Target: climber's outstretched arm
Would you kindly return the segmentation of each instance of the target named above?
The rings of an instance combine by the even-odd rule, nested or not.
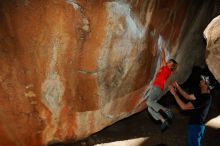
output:
[[[166,65],[165,52],[163,47],[161,51],[160,57],[161,61],[160,59],[160,65],[161,67]]]

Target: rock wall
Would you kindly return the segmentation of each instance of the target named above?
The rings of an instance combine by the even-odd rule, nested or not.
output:
[[[207,42],[206,59],[207,64],[209,68],[212,72],[215,77],[218,81],[220,84],[220,63],[219,65],[220,59],[220,25],[220,16],[219,16],[215,18],[214,18],[207,27],[204,32],[204,37],[205,37]]]
[[[175,58],[180,64],[179,70],[174,77],[182,83],[189,75],[193,65],[204,65],[205,46],[202,42],[202,31],[218,10],[213,8],[218,4],[217,1],[173,0],[126,0],[116,1],[94,0],[89,1],[85,0],[0,0],[0,62],[1,66],[0,71],[0,146],[37,146],[60,141],[75,140],[81,139],[108,126],[115,122],[139,111],[146,107],[144,103],[140,107],[136,106],[142,102],[142,96],[144,91],[148,86],[158,68],[161,48],[165,48],[167,58]]]

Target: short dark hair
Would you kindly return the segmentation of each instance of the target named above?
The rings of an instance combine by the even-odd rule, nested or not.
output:
[[[174,63],[174,64],[178,64],[176,60],[172,59],[167,60],[170,61]]]
[[[177,61],[173,59],[169,59],[168,62],[172,62],[173,64],[172,68],[171,66],[171,71],[175,71],[176,70],[178,65]]]

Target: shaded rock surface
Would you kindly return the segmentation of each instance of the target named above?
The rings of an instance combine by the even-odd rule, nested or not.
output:
[[[179,70],[174,77],[181,82],[185,81],[192,69],[193,64],[203,66],[205,47],[202,38],[202,32],[207,25],[218,12],[219,5],[218,1],[170,0],[140,0],[136,1],[130,0],[115,1],[95,0],[10,0],[6,1],[0,0],[0,66],[0,145],[17,146],[37,146],[60,141],[75,140],[81,139],[141,110],[147,106],[143,104],[140,108],[136,107],[142,100],[142,94],[152,79],[159,65],[159,55],[162,47],[166,49],[167,58],[171,57],[176,59],[180,65]]]

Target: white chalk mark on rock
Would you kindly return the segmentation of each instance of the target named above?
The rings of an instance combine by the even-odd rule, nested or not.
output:
[[[74,0],[66,0],[67,3],[72,5],[74,9],[78,10],[79,8],[80,10],[80,5]]]
[[[62,108],[61,99],[64,93],[64,89],[65,89],[63,84],[60,80],[60,77],[57,71],[56,72],[56,67],[58,55],[58,51],[62,48],[61,38],[55,36],[52,43],[52,55],[51,60],[49,64],[47,74],[48,72],[46,79],[43,83],[41,87],[41,93],[43,98],[42,98],[45,105],[48,107],[52,114],[52,118],[50,122],[47,125],[43,132],[44,141],[50,141],[52,137],[54,137],[55,132],[56,132],[59,121],[59,116],[61,108]]]
[[[53,53],[51,61],[49,65],[49,68],[47,77],[45,81],[42,86],[42,93],[43,97],[45,100],[47,105],[49,105],[50,110],[54,112],[53,113],[57,114],[57,110],[58,111],[60,107],[59,103],[62,96],[64,92],[64,87],[57,72],[56,71],[55,66],[56,68],[57,58],[58,49],[61,48],[61,43],[59,39],[55,38],[53,44],[53,49],[52,53]]]
[[[120,2],[106,2],[105,4],[108,15],[107,16],[107,26],[105,30],[105,34],[102,46],[101,45],[100,54],[97,63],[98,64],[97,81],[99,85],[99,91],[100,101],[100,106],[104,106],[113,99],[118,93],[120,89],[124,90],[120,93],[124,92],[123,94],[130,90],[132,87],[132,83],[138,69],[137,61],[138,57],[144,49],[143,45],[145,40],[146,28],[141,23],[135,16],[130,8],[130,4],[124,2],[118,1]],[[107,118],[111,120],[117,117],[108,113],[112,109],[103,110],[103,107],[101,111],[102,116]],[[124,85],[125,79],[129,84],[125,87]],[[110,59],[111,56],[115,56],[113,57]],[[126,78],[129,76],[131,78]]]

